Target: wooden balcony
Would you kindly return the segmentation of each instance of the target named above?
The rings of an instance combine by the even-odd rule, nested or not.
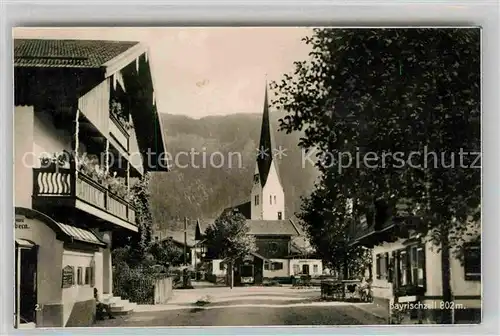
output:
[[[110,114],[109,130],[110,134],[117,142],[122,148],[125,152],[129,153],[129,135],[123,124],[112,114]]]
[[[72,169],[64,168],[51,169],[43,168],[33,168],[33,199],[34,203],[45,205],[64,206],[73,206],[101,219],[136,232],[138,231],[135,218],[136,212],[133,206],[120,197],[112,193],[104,186],[93,180],[89,177]]]

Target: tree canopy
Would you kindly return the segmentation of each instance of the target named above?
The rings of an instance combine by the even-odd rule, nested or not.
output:
[[[246,222],[246,218],[239,212],[235,210],[229,210],[223,212],[215,221],[212,225],[208,227],[205,233],[206,245],[211,255],[216,256],[223,259],[227,258],[234,260],[256,251],[255,237],[249,234],[249,228]]]
[[[281,120],[281,130],[288,132],[305,131],[298,145],[308,152],[305,156],[315,157],[314,163],[305,159],[305,164],[315,164],[322,173],[322,178],[312,195],[305,199],[300,217],[305,223],[313,244],[322,255],[349,255],[353,251],[339,244],[343,239],[347,216],[346,202],[354,199],[353,218],[363,215],[376,198],[398,201],[405,200],[426,225],[419,228],[424,232],[431,232],[432,240],[439,246],[445,235],[457,253],[467,235],[478,235],[480,210],[480,29],[315,29],[313,35],[302,40],[311,47],[310,59],[295,62],[295,72],[284,75],[282,80],[271,84],[277,95],[273,105],[288,112]],[[471,232],[472,223],[476,223],[475,232]]]

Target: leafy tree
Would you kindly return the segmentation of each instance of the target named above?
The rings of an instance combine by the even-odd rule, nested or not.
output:
[[[183,262],[183,250],[177,246],[170,240],[166,240],[162,242],[153,242],[148,252],[151,253],[155,259],[157,264],[167,267],[174,266],[180,266]]]
[[[351,277],[360,276],[370,263],[370,253],[362,247],[358,246],[351,246],[349,243],[348,230],[353,220],[351,214],[343,210],[347,207],[347,199],[341,194],[331,194],[336,189],[328,187],[329,180],[323,177],[317,186],[315,190],[309,197],[303,198],[301,213],[298,214],[299,219],[306,224],[304,227],[310,239],[311,243],[324,262],[337,272],[337,274],[342,274],[345,279]]]
[[[229,210],[223,212],[215,221],[212,225],[208,227],[205,233],[206,244],[209,254],[228,261],[231,280],[231,289],[233,286],[234,270],[233,268],[235,260],[257,250],[254,236],[249,234],[249,228],[246,222],[246,218],[239,212],[235,210]]]
[[[412,211],[426,223],[419,228],[441,251],[443,271],[442,276],[444,301],[451,301],[449,262],[450,253],[459,258],[464,239],[479,237],[480,197],[480,162],[476,162],[480,147],[480,60],[479,29],[315,29],[312,36],[303,39],[311,48],[310,59],[296,62],[294,74],[286,74],[281,82],[271,84],[278,90],[275,105],[289,113],[281,121],[281,129],[290,132],[305,130],[305,135],[298,144],[303,148],[315,151],[318,159],[316,164],[328,182],[323,185],[338,202],[344,203],[346,199],[354,199],[354,217],[364,214],[374,199],[383,198],[394,204],[404,199]],[[325,221],[344,219],[334,213],[347,211],[341,205],[317,215]],[[356,161],[356,153],[362,162],[353,161],[348,166],[349,157]],[[313,211],[314,206],[306,206],[306,213]],[[450,317],[445,314],[443,323],[449,323]],[[334,231],[344,228],[340,225],[330,229]],[[308,225],[315,226],[309,219]]]

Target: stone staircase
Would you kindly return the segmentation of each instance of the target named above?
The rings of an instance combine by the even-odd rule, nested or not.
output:
[[[121,299],[121,297],[113,296],[111,295],[113,294],[104,294],[103,297],[103,303],[108,304],[110,305],[111,311],[114,315],[126,315],[132,312],[136,308],[137,304],[132,302],[128,300]]]

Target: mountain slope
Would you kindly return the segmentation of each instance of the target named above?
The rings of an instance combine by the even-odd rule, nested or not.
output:
[[[174,164],[172,171],[165,173],[154,173],[151,185],[153,215],[156,223],[162,228],[171,229],[172,218],[188,217],[192,219],[199,219],[215,218],[223,208],[249,200],[255,165],[261,122],[261,114],[238,114],[223,116],[213,116],[197,119],[179,115],[161,114],[169,154]],[[286,211],[289,216],[300,209],[300,196],[309,194],[318,173],[310,163],[303,164],[301,149],[297,147],[299,135],[275,131],[276,147],[282,146],[285,150],[281,160],[277,160],[285,193]],[[272,113],[273,129],[277,130],[279,115]]]

